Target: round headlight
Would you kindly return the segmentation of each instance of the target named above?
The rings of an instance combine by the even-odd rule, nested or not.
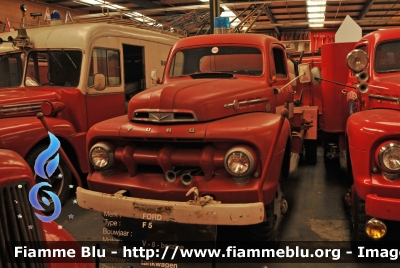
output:
[[[353,71],[357,73],[363,70],[367,66],[368,62],[368,57],[367,53],[362,50],[358,49],[354,49],[356,50],[352,50],[347,56],[347,64],[349,68]]]
[[[379,152],[378,157],[380,165],[388,172],[399,172],[400,170],[400,144],[394,143],[390,143],[383,146],[382,146]]]
[[[247,176],[254,171],[255,167],[255,154],[253,150],[249,148],[241,147],[233,147],[226,153],[224,161],[226,170],[232,175],[239,177],[243,176]]]
[[[91,149],[90,148],[89,157],[90,161],[95,168],[98,169],[104,169],[109,167],[113,164],[114,160],[114,156],[110,146],[108,144],[100,142],[93,145]]]

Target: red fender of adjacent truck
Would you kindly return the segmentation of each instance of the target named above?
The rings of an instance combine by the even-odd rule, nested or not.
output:
[[[42,140],[48,138],[48,134],[41,122],[35,117],[15,117],[13,118],[4,118],[1,123],[0,130],[0,147],[1,147],[13,150],[22,156],[25,157],[32,148]],[[46,122],[50,127],[52,133],[58,137],[65,140],[71,144],[75,152],[79,162],[80,168],[83,172],[87,172],[88,168],[88,163],[85,148],[86,133],[77,133],[71,123],[65,120],[57,118],[46,118]]]

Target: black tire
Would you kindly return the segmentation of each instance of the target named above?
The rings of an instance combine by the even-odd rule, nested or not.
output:
[[[250,230],[250,236],[252,241],[259,241],[272,242],[277,241],[279,240],[277,234],[275,234],[274,227],[275,223],[274,204],[274,200],[272,200],[269,204],[265,206],[267,221],[257,224],[249,226]]]
[[[304,143],[305,156],[305,160],[307,164],[315,165],[317,161],[317,140],[305,140]]]
[[[66,163],[60,155],[60,159],[58,167],[49,179],[48,181],[44,179],[35,174],[34,169],[34,165],[37,158],[39,154],[49,147],[46,145],[39,145],[32,150],[26,157],[25,159],[28,164],[31,168],[34,174],[35,183],[47,182],[53,186],[51,187],[44,187],[40,188],[42,191],[39,192],[39,196],[46,196],[50,202],[49,207],[42,203],[41,198],[38,199],[44,209],[43,213],[47,214],[52,212],[54,209],[54,205],[51,199],[43,190],[46,190],[54,192],[59,197],[61,204],[64,204],[67,199],[68,199],[70,190],[70,186],[72,182],[72,175],[71,171]],[[61,174],[61,180],[59,175]]]
[[[331,161],[330,160],[327,156],[328,150],[328,148],[324,148],[324,163],[326,164],[330,164]]]
[[[369,238],[365,232],[365,225],[368,219],[368,218],[365,212],[365,201],[363,200],[358,196],[356,192],[355,193],[355,205],[355,214],[354,214],[352,226],[351,231],[351,241],[354,242],[367,241],[371,241],[373,240]]]

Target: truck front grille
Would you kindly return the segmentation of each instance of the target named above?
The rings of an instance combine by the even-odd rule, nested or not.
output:
[[[41,111],[41,106],[42,102],[34,102],[32,103],[24,103],[20,104],[6,105],[0,106],[0,116],[6,117],[15,116],[37,115],[35,114]]]
[[[15,246],[27,246],[27,248],[33,248],[37,249],[42,248],[40,231],[36,216],[30,203],[28,196],[30,188],[28,182],[19,182],[19,183],[6,186],[0,189],[0,249],[1,255],[0,260],[1,268],[6,267],[21,268],[19,267],[36,268],[46,267],[43,258],[26,258],[22,257],[14,258],[14,252]]]
[[[142,142],[140,143],[130,143],[122,147],[117,147],[115,155],[115,159],[122,162],[127,169],[130,176],[134,176],[139,173],[144,166],[152,166],[152,169],[157,170],[161,170],[164,174],[169,171],[174,170],[181,170],[182,172],[186,170],[197,170],[204,176],[206,180],[210,180],[213,176],[215,169],[222,168],[224,167],[224,157],[228,149],[217,148],[210,144],[204,143],[183,143],[177,142],[173,143],[151,142]]]
[[[131,121],[137,121],[157,123],[161,124],[162,123],[177,123],[190,122],[194,122],[198,121],[196,116],[193,111],[183,110],[153,110],[139,109],[134,112]]]

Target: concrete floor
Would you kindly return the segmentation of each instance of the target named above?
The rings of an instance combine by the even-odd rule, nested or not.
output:
[[[345,174],[341,172],[338,165],[326,166],[323,162],[323,150],[318,147],[318,163],[314,166],[301,164],[295,175],[282,183],[282,189],[289,204],[289,208],[283,223],[281,241],[288,241],[332,241],[341,241],[350,248],[349,238],[350,228],[350,218],[344,207],[343,197],[350,185]],[[72,234],[77,241],[102,241],[107,235],[103,234],[103,216],[99,213],[82,209],[73,202],[75,196],[71,196],[57,221],[65,229]],[[344,263],[279,263],[257,264],[249,264],[201,265],[201,267],[258,267],[266,268],[279,267],[400,267],[396,264]],[[140,227],[130,220],[121,224],[127,229],[130,224],[133,230]],[[119,266],[115,263],[110,265],[100,264],[99,267],[131,267],[126,265]],[[176,233],[184,232],[180,226]],[[143,267],[139,263],[134,267]],[[194,267],[193,263],[187,267]],[[231,233],[232,236],[238,233]]]

